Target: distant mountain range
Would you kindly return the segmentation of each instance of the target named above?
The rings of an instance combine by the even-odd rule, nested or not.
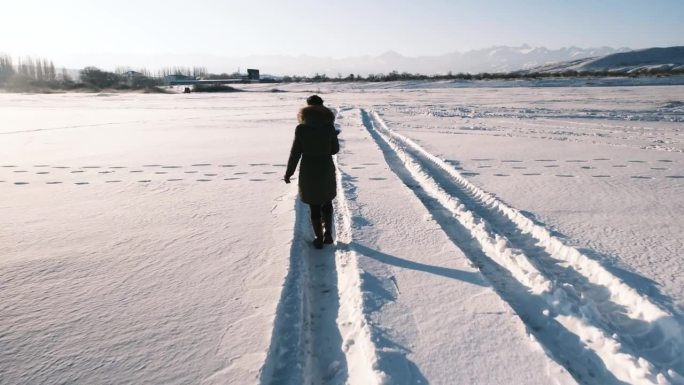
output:
[[[652,70],[663,72],[674,71],[684,71],[684,46],[676,46],[678,47],[653,48],[623,52],[572,60],[530,68],[519,72],[524,73],[555,73],[571,71],[586,72],[594,72],[601,71],[631,73],[642,72]]]
[[[68,66],[74,68],[85,65],[75,63],[85,63],[105,68],[121,65],[137,68],[143,67],[153,70],[164,67],[181,66],[203,66],[213,73],[232,72],[239,68],[243,71],[247,68],[258,68],[263,73],[278,75],[305,75],[324,74],[331,77],[359,74],[364,76],[371,74],[388,73],[392,71],[427,74],[465,73],[504,72],[531,68],[566,61],[605,56],[611,54],[630,51],[630,48],[584,48],[572,47],[553,49],[523,45],[518,47],[499,46],[460,53],[456,52],[437,56],[408,57],[392,51],[376,56],[366,56],[343,58],[333,58],[309,56],[263,55],[254,55],[243,57],[228,57],[209,55],[181,55],[177,54],[157,55],[83,55],[70,57]]]
[[[500,46],[460,53],[456,52],[437,56],[408,57],[392,51],[376,56],[367,56],[336,59],[306,56],[300,57],[274,56],[252,56],[245,58],[256,66],[262,68],[268,73],[311,75],[318,73],[333,77],[339,74],[344,77],[351,73],[365,75],[372,73],[388,73],[392,71],[427,74],[465,73],[504,72],[535,67],[551,63],[575,59],[602,56],[619,52],[628,52],[628,48],[617,49],[606,47],[586,49],[575,47],[563,48],[554,50],[541,47],[532,47],[525,45],[518,47]]]

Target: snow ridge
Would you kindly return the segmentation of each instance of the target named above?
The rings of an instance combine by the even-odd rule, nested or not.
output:
[[[342,182],[339,166],[335,157],[336,174],[338,189],[338,194],[335,200],[337,226],[336,231],[337,239],[336,266],[340,279],[338,288],[341,306],[338,318],[338,324],[344,340],[343,348],[347,358],[349,376],[347,383],[352,384],[359,384],[379,385],[387,383],[387,375],[379,369],[378,349],[374,343],[372,327],[365,311],[366,307],[364,298],[361,271],[358,265],[358,256],[352,245],[352,216],[347,200],[349,189],[348,184]]]
[[[363,110],[365,126],[382,149],[391,168],[418,195],[451,238],[462,248],[490,281],[499,294],[513,307],[549,355],[567,368],[579,381],[589,383],[680,383],[682,367],[682,332],[679,323],[668,313],[611,274],[596,262],[552,236],[547,230],[491,195],[471,184],[456,171],[409,139],[389,129],[376,112],[370,116]]]

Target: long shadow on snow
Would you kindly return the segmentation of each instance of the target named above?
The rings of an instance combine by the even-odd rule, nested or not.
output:
[[[424,191],[414,179],[401,160],[385,141],[376,133],[372,122],[366,111],[362,111],[363,124],[381,150],[390,168],[416,195],[450,239],[479,269],[495,290],[514,310],[550,357],[565,368],[579,383],[600,385],[617,384],[626,384],[614,376],[605,366],[599,356],[591,350],[574,334],[570,332],[553,318],[541,316],[548,307],[545,300],[541,296],[530,293],[528,289],[513,277],[510,272],[489,258],[482,250],[479,243],[465,227],[437,200]]]
[[[518,226],[504,215],[484,205],[466,191],[437,165],[428,160],[408,147],[404,149],[419,162],[441,188],[464,204],[467,208],[482,218],[497,232],[506,236],[512,247],[521,249],[535,268],[559,286],[570,283],[572,290],[565,286],[565,291],[571,298],[576,307],[572,311],[592,320],[594,324],[604,330],[607,335],[619,334],[622,346],[657,365],[661,371],[672,368],[679,372],[684,372],[684,359],[678,356],[681,349],[676,340],[668,340],[662,329],[667,327],[671,320],[679,323],[678,317],[664,317],[651,322],[646,322],[629,317],[630,310],[610,300],[611,293],[607,287],[593,283],[584,275],[571,266],[563,266],[562,262],[554,258],[544,248],[537,245],[538,241],[531,234],[523,232]],[[587,307],[597,306],[598,312],[580,310]]]
[[[316,250],[311,245],[309,214],[306,206],[297,199],[295,206],[296,213],[293,237],[290,253],[290,264],[276,312],[270,347],[260,375],[260,384],[267,385],[316,383],[341,384],[347,380],[347,363],[342,347],[342,339],[336,321],[339,305],[334,249]]]
[[[424,264],[404,259],[384,253],[380,251],[369,248],[356,242],[352,242],[351,247],[363,255],[376,260],[382,263],[399,267],[428,273],[462,281],[479,286],[486,287],[491,286],[483,280],[481,274],[456,269],[437,266]]]

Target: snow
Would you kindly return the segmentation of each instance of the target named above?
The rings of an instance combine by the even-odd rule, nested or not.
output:
[[[684,384],[684,267],[681,260],[684,200],[683,86],[643,86],[587,87],[571,81],[551,87],[484,83],[289,84],[275,87],[288,92],[272,93],[273,85],[249,85],[247,93],[214,95],[66,94],[47,95],[1,94],[0,213],[4,230],[0,241],[0,384],[68,383],[243,384],[576,384]],[[319,250],[312,249],[307,207],[296,199],[296,184],[285,185],[281,180],[298,109],[311,92],[318,92],[337,113],[342,149],[337,156],[336,245]]]
[[[684,64],[684,47],[676,46],[677,47],[657,48],[651,48],[639,50],[598,55],[599,54],[584,55],[589,57],[568,61],[552,63],[534,68],[527,68],[529,72],[546,72],[550,73],[559,72],[570,70],[581,71],[597,71],[597,70],[629,73],[633,72],[635,73],[646,70],[662,70],[660,71],[672,70],[681,66]]]

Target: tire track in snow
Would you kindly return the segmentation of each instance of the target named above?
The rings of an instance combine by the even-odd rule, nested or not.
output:
[[[362,110],[363,123],[382,150],[392,170],[414,191],[451,238],[478,266],[500,294],[516,311],[532,333],[551,356],[566,367],[580,382],[601,384],[614,383],[679,383],[683,379],[676,371],[681,371],[681,327],[673,317],[612,275],[595,262],[551,236],[547,230],[468,182],[452,168],[408,139],[390,130],[377,114],[370,115]],[[559,266],[557,259],[565,265]]]
[[[346,379],[346,359],[342,349],[342,341],[336,322],[339,305],[337,294],[337,275],[335,267],[335,253],[333,249],[316,250],[310,243],[311,233],[308,210],[305,204],[296,198],[295,205],[295,223],[290,255],[290,264],[281,295],[276,314],[269,352],[261,371],[260,384],[343,384]]]
[[[373,385],[385,383],[385,374],[377,368],[377,349],[373,341],[371,326],[364,312],[361,273],[357,263],[357,255],[351,246],[352,234],[351,214],[347,203],[346,192],[341,188],[342,184],[339,167],[335,158],[337,174],[338,194],[335,200],[336,245],[317,250],[311,245],[311,233],[308,209],[298,198],[295,203],[295,221],[293,238],[290,253],[290,267],[286,277],[276,312],[270,347],[260,375],[260,384],[364,384]]]

